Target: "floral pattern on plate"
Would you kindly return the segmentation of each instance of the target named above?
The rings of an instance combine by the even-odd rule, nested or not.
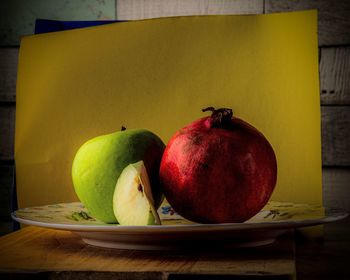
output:
[[[92,217],[82,203],[78,202],[73,202],[71,203],[62,203],[36,207],[25,208],[15,211],[15,216],[19,218],[47,223],[64,224],[93,225],[109,225],[114,226],[117,224],[107,224]],[[324,217],[324,209],[322,206],[318,206],[305,204],[300,204],[289,202],[279,202],[271,201],[256,215],[245,223],[256,223],[276,221],[294,221],[308,219],[316,219]],[[166,200],[164,201],[158,210],[163,225],[169,225],[194,224],[176,213]]]

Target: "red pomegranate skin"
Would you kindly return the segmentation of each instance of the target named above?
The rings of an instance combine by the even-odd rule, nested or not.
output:
[[[246,122],[231,115],[225,125],[217,124],[213,116],[201,118],[178,131],[170,140],[163,154],[160,169],[160,181],[166,198],[175,211],[188,220],[200,223],[227,223],[244,222],[259,212],[267,203],[274,189],[277,178],[277,164],[275,154],[272,147],[263,134]]]

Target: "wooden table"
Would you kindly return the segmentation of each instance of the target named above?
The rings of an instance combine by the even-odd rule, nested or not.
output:
[[[276,243],[262,247],[219,251],[209,251],[204,248],[200,251],[191,252],[181,251],[177,252],[171,251],[147,252],[97,248],[84,244],[76,235],[69,232],[45,229],[34,227],[28,227],[0,238],[0,279],[32,279],[34,274],[39,279],[169,279],[177,280],[186,279],[202,280],[207,279],[293,279],[304,280],[338,279],[350,280],[350,217],[340,222],[324,226],[324,239],[312,240],[306,240],[297,236],[289,235],[278,239]]]
[[[350,217],[349,217],[339,222],[325,225],[324,228],[324,238],[316,240],[307,240],[300,238],[296,238],[296,249],[295,253],[296,259],[296,263],[297,279],[300,280],[348,280],[350,279]]]
[[[295,279],[294,239],[292,235],[281,237],[273,244],[255,248],[236,249],[212,251],[205,250],[189,251],[145,251],[106,249],[89,246],[82,242],[78,236],[70,232],[40,228],[30,226],[0,238],[0,278],[23,279],[32,278],[34,273],[41,279],[174,279]]]

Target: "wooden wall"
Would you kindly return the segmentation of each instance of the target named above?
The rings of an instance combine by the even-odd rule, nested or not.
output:
[[[350,210],[350,70],[350,1],[304,0],[288,0],[284,1],[272,0],[116,0],[115,5],[116,9],[115,18],[123,20],[128,20],[183,15],[223,14],[258,14],[310,9],[318,9],[319,15],[319,42],[320,70],[322,126],[323,191],[325,207],[340,207]],[[18,45],[9,46],[0,42],[0,105],[0,233],[11,231],[10,212],[10,206],[14,176],[14,160],[13,156],[15,113],[16,104],[15,97],[15,89],[17,65]],[[96,13],[96,18],[87,19],[101,19],[105,18],[102,13]],[[67,20],[76,18],[66,18]]]

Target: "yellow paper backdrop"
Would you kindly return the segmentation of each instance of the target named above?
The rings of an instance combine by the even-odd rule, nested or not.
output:
[[[24,37],[21,43],[18,75],[15,156],[19,207],[77,200],[71,181],[71,164],[77,150],[87,139],[119,130],[122,125],[128,128],[143,127],[155,132],[166,142],[176,130],[204,115],[200,110],[208,106],[233,108],[235,115],[249,122],[265,134],[275,150],[278,162],[278,182],[273,196],[274,200],[322,204],[320,114],[317,41],[317,11],[305,11],[292,13],[244,16],[206,16],[167,18],[112,24],[96,27]]]

